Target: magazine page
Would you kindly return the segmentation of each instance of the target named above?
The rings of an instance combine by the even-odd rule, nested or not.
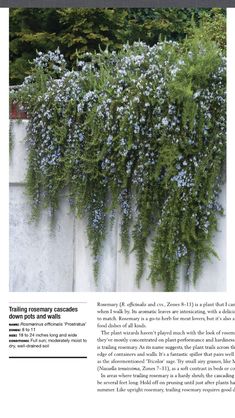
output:
[[[2,326],[1,379],[3,386],[2,416],[23,418],[34,417],[92,416],[105,417],[159,415],[167,417],[232,416],[235,393],[235,366],[234,201],[234,78],[235,56],[233,43],[235,11],[231,1],[161,1],[140,3],[104,2],[14,2],[0,3],[1,57],[1,172],[1,310]]]

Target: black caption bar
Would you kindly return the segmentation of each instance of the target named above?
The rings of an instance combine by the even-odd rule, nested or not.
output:
[[[0,0],[0,7],[28,7],[32,8],[37,7],[37,8],[64,7],[75,7],[98,8],[112,7],[123,8],[147,7],[158,8],[178,7],[182,8],[186,7],[191,8],[203,7],[201,8],[219,7],[217,8],[234,7],[235,5],[235,0],[143,0],[76,0]]]

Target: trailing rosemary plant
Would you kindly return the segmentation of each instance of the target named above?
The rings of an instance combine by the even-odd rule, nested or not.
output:
[[[122,249],[127,257],[131,249],[135,251],[137,259],[137,283],[139,284],[147,262],[150,267],[150,280],[154,287],[159,280],[164,282],[166,291],[174,291],[177,283],[177,275],[180,264],[185,266],[185,279],[196,281],[205,260],[216,255],[213,245],[213,237],[217,229],[218,216],[224,213],[219,203],[219,196],[224,178],[226,145],[225,58],[219,48],[211,41],[195,38],[181,43],[165,41],[151,47],[141,42],[123,46],[119,53],[106,51],[95,54],[86,53],[73,71],[67,71],[65,61],[59,50],[46,54],[38,53],[31,76],[27,77],[21,87],[14,95],[13,100],[23,104],[29,116],[27,141],[28,157],[27,189],[31,200],[33,217],[37,219],[43,207],[49,207],[53,218],[58,208],[60,191],[67,188],[69,201],[76,215],[86,219],[88,239],[94,259],[94,276],[97,281],[99,274],[99,263],[108,223],[118,212],[121,217],[121,235]],[[151,239],[151,254],[147,255],[146,246]]]

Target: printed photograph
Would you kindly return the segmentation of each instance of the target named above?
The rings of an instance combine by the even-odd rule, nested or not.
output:
[[[10,41],[10,133],[9,137],[10,169],[10,292],[217,292],[226,291],[226,9],[212,8],[93,8],[11,8],[9,33]]]

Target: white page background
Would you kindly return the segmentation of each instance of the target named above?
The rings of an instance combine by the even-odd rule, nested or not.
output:
[[[1,358],[1,366],[0,373],[2,386],[0,407],[1,417],[14,418],[68,418],[77,417],[114,418],[118,417],[127,418],[157,417],[166,418],[197,418],[234,418],[235,393],[215,394],[156,394],[152,393],[128,394],[111,394],[103,393],[97,394],[95,390],[96,374],[95,344],[96,340],[96,300],[104,302],[153,300],[153,297],[163,301],[169,300],[180,301],[221,301],[228,300],[235,301],[235,207],[234,203],[235,185],[235,163],[234,159],[235,123],[235,9],[228,9],[228,134],[227,189],[228,193],[227,204],[227,293],[164,294],[159,295],[135,293],[108,293],[104,294],[82,293],[8,293],[8,113],[8,55],[8,9],[1,8],[0,13],[0,70],[1,74],[0,105],[1,128],[0,133],[0,243],[0,278]],[[8,301],[80,301],[89,301],[89,347],[88,361],[52,359],[24,359],[19,360],[8,359]]]

